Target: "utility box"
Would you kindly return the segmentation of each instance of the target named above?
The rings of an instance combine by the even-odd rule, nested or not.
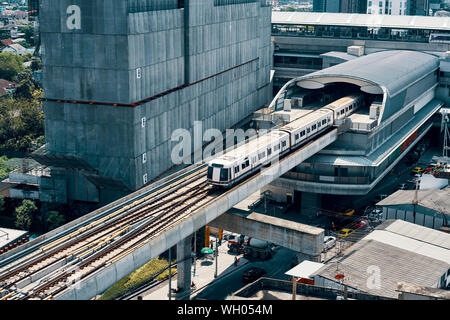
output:
[[[351,55],[358,56],[358,57],[364,55],[364,46],[351,46],[347,47],[347,53]]]

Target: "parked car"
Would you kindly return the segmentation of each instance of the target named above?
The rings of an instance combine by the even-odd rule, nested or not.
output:
[[[352,233],[353,231],[354,233],[354,229],[344,228],[337,232],[338,237],[342,238],[346,237]]]
[[[266,274],[266,271],[262,268],[256,267],[252,267],[244,272],[242,278],[242,279],[245,283],[249,283],[254,281],[258,279]]]
[[[354,229],[357,229],[367,227],[369,224],[368,220],[362,219],[357,219],[355,222],[355,224],[353,226]]]
[[[412,175],[420,174],[424,172],[425,170],[424,168],[420,167],[419,168],[418,166],[414,168],[411,172]]]
[[[332,236],[325,236],[324,239],[324,249],[327,250],[328,250],[335,246],[336,242],[336,237]]]
[[[368,218],[372,221],[381,220],[383,216],[383,211],[380,209],[375,209],[369,214]]]

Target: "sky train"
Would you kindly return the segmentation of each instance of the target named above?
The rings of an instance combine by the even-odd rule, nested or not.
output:
[[[227,188],[231,187],[246,177],[259,170],[261,167],[269,165],[280,157],[290,152],[311,139],[321,132],[334,125],[337,120],[347,117],[355,110],[362,106],[363,100],[363,95],[356,94],[347,96],[339,99],[282,127],[260,136],[212,160],[208,164],[207,179],[208,184]]]

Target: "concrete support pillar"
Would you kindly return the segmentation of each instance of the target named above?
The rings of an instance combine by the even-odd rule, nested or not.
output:
[[[176,297],[177,300],[189,300],[190,297],[191,281],[192,247],[191,249],[192,234],[183,240],[177,243],[177,286],[179,290],[179,293]]]

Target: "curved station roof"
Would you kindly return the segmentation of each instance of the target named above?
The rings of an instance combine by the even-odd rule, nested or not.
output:
[[[354,84],[360,86],[362,91],[374,94],[382,94],[386,92],[390,98],[410,85],[439,67],[439,58],[433,55],[415,51],[395,50],[374,53],[321,70],[296,79],[298,85],[308,89],[317,89],[323,87],[326,83],[341,82],[345,82]]]

